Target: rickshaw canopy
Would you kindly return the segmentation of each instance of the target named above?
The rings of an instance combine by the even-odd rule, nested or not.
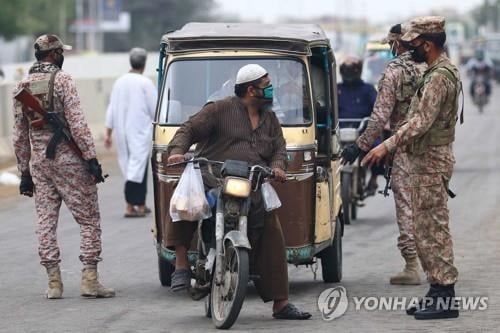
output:
[[[329,39],[319,25],[311,24],[268,24],[246,23],[188,23],[179,30],[167,33],[162,37],[161,42],[167,45],[166,53],[176,53],[197,51],[238,49],[253,50],[260,50],[284,52],[310,56],[312,47],[330,47]]]

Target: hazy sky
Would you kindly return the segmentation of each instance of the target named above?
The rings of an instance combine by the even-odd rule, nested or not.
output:
[[[468,10],[482,3],[484,0],[216,0],[219,6],[219,10],[227,14],[235,14],[245,20],[252,20],[259,19],[264,22],[270,23],[280,17],[300,17],[304,18],[322,15],[333,15],[363,17],[367,17],[370,21],[379,22],[392,21],[414,15],[425,13],[431,9],[436,8],[449,7],[454,8],[461,12]]]

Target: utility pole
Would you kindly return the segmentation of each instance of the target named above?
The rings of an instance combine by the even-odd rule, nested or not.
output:
[[[64,42],[66,39],[66,25],[67,17],[66,13],[67,9],[66,2],[62,2],[62,4],[59,8],[59,29],[58,33],[59,35],[62,39]]]
[[[83,0],[76,0],[76,18],[77,26],[82,24],[83,18]],[[76,34],[76,48],[78,51],[82,51],[84,46],[83,34],[81,31],[81,27],[77,27]]]

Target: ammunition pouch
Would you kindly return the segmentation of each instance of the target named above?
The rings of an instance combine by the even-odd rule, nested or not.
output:
[[[407,153],[415,155],[419,155],[425,153],[429,146],[438,146],[447,145],[453,142],[455,138],[455,128],[453,127],[441,129],[442,128],[432,128],[419,138],[412,143],[407,146]]]

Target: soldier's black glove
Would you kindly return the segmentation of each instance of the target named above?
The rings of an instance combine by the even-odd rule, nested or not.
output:
[[[358,144],[352,144],[345,147],[342,151],[341,156],[344,164],[348,163],[351,164],[363,153],[365,153],[356,145]]]
[[[22,195],[24,195],[30,197],[34,196],[33,195],[34,189],[34,184],[30,175],[22,175],[21,178],[20,186],[19,187],[21,196]]]
[[[97,183],[100,183],[105,181],[105,180],[102,174],[102,168],[97,159],[93,158],[89,160],[88,161],[87,169],[89,173],[95,177]]]

